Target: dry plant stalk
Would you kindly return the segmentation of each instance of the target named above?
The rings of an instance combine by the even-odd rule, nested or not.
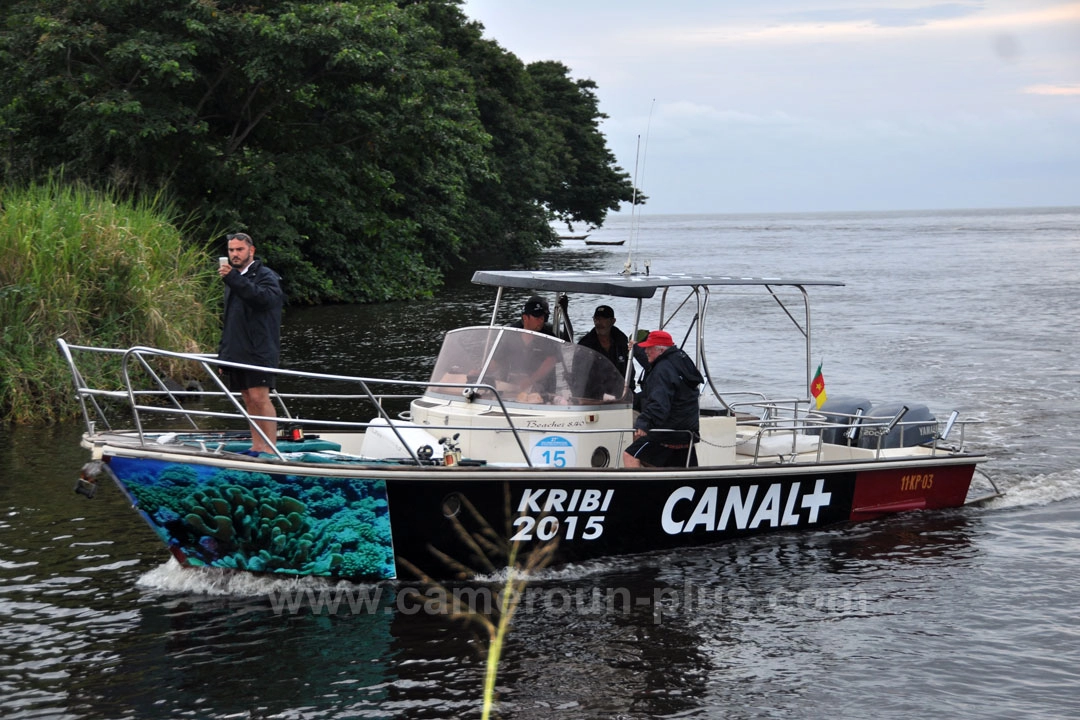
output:
[[[457,596],[404,558],[398,557],[397,562],[428,588],[436,590],[435,601],[438,612],[468,624],[476,624],[484,628],[489,639],[483,695],[482,719],[488,720],[494,707],[497,672],[505,641],[531,575],[549,565],[553,560],[558,544],[557,538],[533,548],[527,553],[523,564],[518,564],[523,544],[501,539],[482,515],[465,497],[459,497],[463,508],[480,529],[469,532],[456,517],[451,517],[454,533],[479,559],[485,573],[496,570],[495,561],[505,558],[506,577],[493,610],[495,620],[463,604]],[[481,573],[432,546],[428,546],[428,551],[448,568],[456,577],[464,579]],[[508,534],[511,526],[508,497],[505,497]],[[414,588],[406,591],[414,596],[420,595]],[[433,597],[426,597],[425,601],[432,602]]]

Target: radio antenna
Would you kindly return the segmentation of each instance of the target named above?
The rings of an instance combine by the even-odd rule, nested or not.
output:
[[[630,240],[627,259],[623,269],[626,274],[638,271],[634,266],[633,256],[638,247],[640,213],[637,201],[639,190],[644,185],[645,167],[649,135],[651,128],[651,120],[655,103],[655,97],[651,103],[647,122],[644,151],[642,147],[640,134],[638,134],[636,148],[632,198]],[[640,161],[640,176],[639,173],[639,159]]]

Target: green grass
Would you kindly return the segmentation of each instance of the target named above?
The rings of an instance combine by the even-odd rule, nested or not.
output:
[[[221,290],[215,270],[217,265],[207,249],[185,239],[174,210],[160,199],[130,202],[82,187],[53,181],[27,187],[0,189],[0,369],[0,421],[7,423],[46,423],[70,418],[77,412],[70,372],[57,351],[56,337],[63,337],[68,343],[120,347],[147,345],[178,351],[209,351],[217,341]],[[91,383],[111,378],[94,377],[92,370],[86,379]]]

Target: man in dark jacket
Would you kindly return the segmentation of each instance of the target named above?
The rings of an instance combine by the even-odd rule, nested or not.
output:
[[[622,330],[615,326],[615,315],[613,309],[606,305],[601,305],[596,308],[593,315],[594,328],[581,338],[578,344],[592,349],[604,355],[614,364],[621,376],[625,377],[630,348],[628,338]]]
[[[640,345],[647,355],[650,366],[642,394],[641,412],[635,422],[634,440],[623,454],[623,466],[628,468],[649,467],[685,467],[698,465],[694,445],[698,438],[699,422],[699,386],[704,380],[689,357],[680,349],[675,347],[671,335],[665,331],[652,331]]]
[[[606,305],[600,305],[595,309],[593,319],[594,327],[579,340],[578,344],[596,351],[608,359],[614,367],[620,377],[625,379],[630,352],[629,338],[615,324],[615,315],[613,309]],[[610,373],[604,372],[604,368],[591,365],[585,373],[584,384],[579,394],[586,397],[601,397],[604,393],[621,394],[614,388],[605,386],[604,380],[610,377]],[[633,388],[633,379],[631,378],[629,387]]]
[[[220,264],[219,275],[225,283],[223,328],[218,350],[218,359],[266,368],[278,368],[280,352],[280,325],[284,298],[279,276],[256,259],[254,241],[245,233],[228,234],[228,263]],[[266,370],[251,370],[236,368],[223,368],[222,374],[230,390],[240,392],[248,413],[255,416],[277,417],[269,392],[275,385],[274,373]],[[253,426],[251,453],[272,452],[276,431],[276,420],[255,420],[256,424],[270,440],[269,445]]]

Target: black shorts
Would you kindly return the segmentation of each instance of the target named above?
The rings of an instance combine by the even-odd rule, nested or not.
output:
[[[646,437],[635,441],[627,447],[625,452],[641,461],[645,465],[656,467],[696,467],[698,463],[695,448],[693,444],[683,447],[672,447],[650,439]]]
[[[270,389],[275,389],[275,374],[265,370],[247,370],[239,368],[223,368],[223,378],[230,391],[240,391],[256,387],[266,387]]]

